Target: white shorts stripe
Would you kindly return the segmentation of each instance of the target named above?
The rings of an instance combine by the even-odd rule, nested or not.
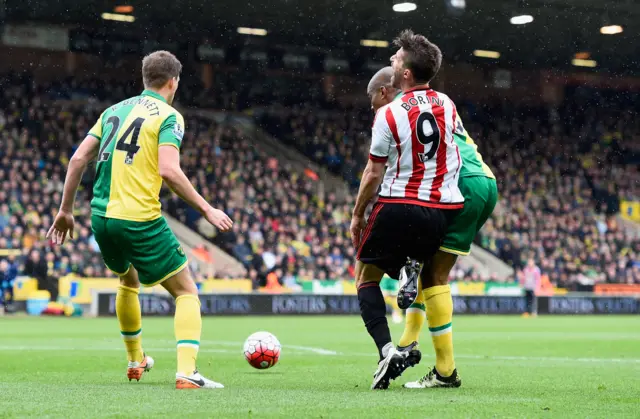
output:
[[[199,345],[191,343],[180,343],[176,345],[178,346],[176,347],[193,347],[191,348],[199,349]]]
[[[441,330],[435,331],[430,331],[431,336],[440,336],[448,333],[452,333],[452,326],[449,327]]]
[[[426,312],[419,308],[411,307],[406,310],[407,315],[408,314],[413,313],[421,313],[425,318],[426,316]]]

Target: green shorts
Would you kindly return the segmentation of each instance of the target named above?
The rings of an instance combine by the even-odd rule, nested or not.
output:
[[[179,272],[187,266],[188,260],[180,244],[163,217],[151,221],[139,222],[102,217],[98,215],[92,215],[92,230],[101,251],[104,262],[109,269],[118,275],[124,275],[129,269],[132,264],[138,272],[140,283],[145,286],[152,286],[158,284]]]
[[[397,295],[399,285],[398,281],[393,279],[385,274],[382,279],[380,283],[380,287],[382,291],[383,295],[393,295],[393,296]]]
[[[443,243],[439,250],[457,255],[465,256],[469,254],[471,249],[471,245],[476,235],[481,228],[490,216],[497,204],[498,196],[497,184],[496,180],[483,176],[459,178],[459,188],[465,200],[463,209],[457,214],[452,222],[449,226]]]

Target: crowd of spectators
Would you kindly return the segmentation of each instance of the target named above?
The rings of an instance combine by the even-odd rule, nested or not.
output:
[[[185,68],[181,77],[180,87],[176,94],[176,102],[183,106],[231,111],[240,111],[269,105],[277,103],[283,106],[295,106],[301,103],[312,103],[317,106],[323,104],[322,85],[315,79],[300,77],[293,77],[286,73],[279,74],[256,65],[241,71],[218,71],[213,75],[211,87],[205,88],[197,75],[189,74],[189,67]],[[57,81],[36,84],[28,82],[29,88],[35,94],[43,95],[52,100],[79,100],[117,102],[138,94],[144,89],[140,80],[131,81],[113,78],[76,78],[71,76]],[[23,75],[19,75],[18,79],[24,79]]]
[[[501,202],[476,242],[519,270],[530,256],[555,285],[575,288],[576,284],[607,282],[640,283],[640,243],[637,236],[621,228],[611,216],[618,211],[620,199],[640,199],[639,121],[628,104],[618,102],[603,110],[592,103],[597,94],[577,93],[558,108],[517,107],[511,104],[477,105],[461,102],[457,106],[466,126],[498,178]],[[266,283],[270,277],[294,289],[302,280],[352,278],[354,251],[347,233],[353,196],[341,200],[332,194],[318,194],[318,180],[267,154],[233,123],[188,117],[182,156],[183,168],[206,200],[228,212],[236,222],[232,233],[219,235],[203,226],[199,215],[166,190],[162,193],[164,209],[189,226],[202,233],[241,262],[256,285]],[[129,85],[93,80],[78,82],[72,79],[41,86],[22,76],[2,79],[0,116],[0,249],[12,251],[4,263],[43,280],[71,273],[88,276],[111,276],[102,262],[90,228],[88,215],[92,176],[86,176],[78,197],[76,239],[62,247],[52,247],[44,237],[59,202],[65,163],[101,109],[49,99],[115,100],[139,93]],[[307,91],[309,96],[296,98],[305,103],[290,107],[293,97],[284,95],[283,78],[272,78],[265,87],[225,73],[215,83],[241,86],[237,91],[208,96],[186,83],[180,101],[228,109],[241,109],[275,100],[280,103],[256,113],[258,123],[277,138],[343,177],[355,188],[366,160],[372,116],[367,106],[329,109],[319,105],[318,92],[308,88],[308,81],[300,80],[297,91]],[[451,277],[478,280],[488,279],[457,267]]]
[[[636,117],[633,106],[634,101],[608,97],[605,93],[592,91],[573,94],[558,108],[536,107],[518,107],[509,103],[480,106],[459,102],[458,108],[467,129],[476,140],[483,155],[496,174],[500,192],[500,205],[478,238],[478,243],[504,260],[518,271],[531,256],[555,285],[576,288],[581,284],[604,282],[640,283],[640,242],[636,232],[622,229],[613,216],[618,213],[621,199],[640,200],[640,121]],[[350,184],[356,186],[366,161],[371,113],[366,109],[342,109],[330,111],[302,106],[291,108],[273,106],[260,115],[260,123],[284,142],[297,148],[313,160],[344,176]],[[605,110],[597,105],[605,102],[609,105]],[[473,279],[478,274],[470,273],[464,276]]]
[[[182,164],[194,185],[209,202],[225,210],[236,221],[232,232],[211,237],[213,241],[236,258],[247,268],[250,278],[257,284],[264,284],[272,271],[282,284],[295,287],[301,281],[313,279],[340,279],[353,277],[354,251],[348,235],[351,199],[340,203],[334,194],[328,194],[324,200],[318,193],[317,180],[294,170],[286,164],[254,147],[251,142],[238,128],[222,123],[193,119],[187,121],[188,127],[182,151]],[[187,225],[206,234],[207,228],[203,228],[199,214],[174,195],[168,195],[163,201],[164,209]]]
[[[533,257],[542,271],[554,284],[573,289],[596,283],[640,283],[640,238],[636,231],[621,228],[615,217],[620,208],[620,199],[640,199],[640,175],[638,161],[639,125],[629,108],[598,109],[591,106],[578,108],[575,103],[568,102],[562,107],[551,112],[543,109],[488,109],[476,112],[474,123],[466,125],[470,131],[479,134],[479,143],[499,181],[501,203],[481,234],[479,243],[520,271],[529,257]]]
[[[55,291],[57,278],[73,272],[79,275],[92,277],[109,276],[110,272],[104,268],[94,237],[91,232],[89,212],[90,184],[83,184],[79,192],[76,210],[76,237],[62,246],[52,246],[45,236],[60,203],[66,164],[70,155],[99,113],[81,107],[51,106],[45,103],[32,84],[24,80],[4,80],[0,94],[0,195],[0,250],[5,257],[0,270],[0,287],[9,289],[17,273],[34,277],[38,280],[40,288]]]
[[[267,155],[230,123],[188,117],[182,157],[183,168],[194,184],[208,201],[228,212],[236,222],[233,232],[222,235],[211,234],[212,240],[243,263],[256,286],[265,284],[269,273],[274,273],[279,282],[294,288],[304,279],[339,279],[353,277],[354,252],[348,236],[350,201],[340,202],[331,193],[322,199],[318,194],[318,179],[296,171],[285,163]],[[61,247],[54,246],[44,237],[60,202],[66,162],[99,114],[101,108],[82,105],[87,96],[99,101],[107,93],[104,83],[97,81],[78,82],[66,81],[46,86],[36,85],[26,78],[4,79],[0,107],[0,140],[4,143],[0,153],[0,248],[12,256],[3,259],[20,273],[38,278],[42,288],[49,289],[52,281],[68,273],[90,277],[114,276],[102,263],[97,245],[90,229],[89,205],[93,166],[88,169],[77,198],[76,213],[76,237]],[[208,230],[202,229],[200,216],[167,190],[163,190],[163,204],[167,211],[189,226],[208,235]],[[114,97],[136,94],[122,86],[113,91]]]
[[[355,189],[359,184],[359,178],[367,159],[370,140],[370,129],[373,119],[373,114],[362,109],[350,107],[328,110],[314,107],[307,105],[291,107],[277,105],[268,108],[259,114],[258,123],[274,136],[290,146],[294,147],[307,156],[316,163],[325,166],[334,173],[340,175]]]

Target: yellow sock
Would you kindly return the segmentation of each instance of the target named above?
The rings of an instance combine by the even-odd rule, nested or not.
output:
[[[389,295],[385,295],[384,298],[387,305],[391,306],[393,314],[396,315],[402,315],[402,311],[400,309],[397,304],[397,298],[394,296]]]
[[[407,346],[414,342],[418,342],[420,334],[426,318],[426,311],[421,287],[419,284],[418,293],[416,299],[406,311],[406,318],[404,331],[399,341],[399,346]]]
[[[125,345],[129,362],[130,361],[142,362],[144,356],[142,348],[141,323],[142,319],[140,305],[138,297],[139,289],[119,285],[116,297],[116,312],[120,327],[121,332]]]
[[[176,307],[174,323],[175,335],[177,342],[177,372],[182,374],[189,375],[193,373],[196,368],[196,362],[200,341],[202,324],[199,299],[197,295],[181,295],[176,300]]]
[[[449,284],[427,288],[423,292],[425,303],[429,329],[431,334],[436,356],[436,369],[441,376],[448,377],[452,374],[455,368],[455,363],[453,353],[452,327],[453,303]]]

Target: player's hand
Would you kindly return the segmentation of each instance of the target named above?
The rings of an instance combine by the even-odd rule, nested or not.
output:
[[[208,222],[216,227],[223,232],[227,232],[231,230],[233,223],[229,216],[222,211],[214,208],[211,208],[205,213],[205,217]]]
[[[51,239],[55,244],[60,245],[64,244],[68,233],[69,237],[73,240],[74,226],[74,218],[72,213],[60,210],[57,215],[55,219],[53,224],[47,233],[46,238]]]
[[[353,245],[357,249],[361,245],[360,240],[361,242],[362,234],[366,226],[365,220],[363,216],[358,216],[354,215],[351,222],[350,229],[351,237]]]

